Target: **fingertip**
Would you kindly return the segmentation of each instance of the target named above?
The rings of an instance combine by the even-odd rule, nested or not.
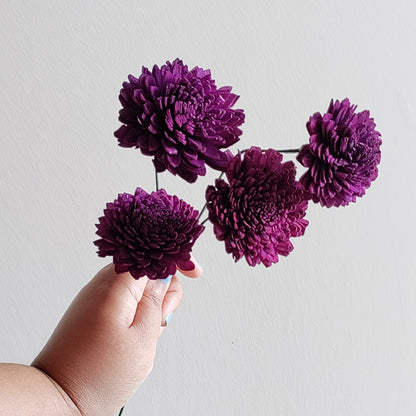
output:
[[[183,291],[182,286],[178,277],[174,276],[172,279],[170,287],[166,294],[163,302],[162,311],[162,321],[161,326],[163,327],[167,325],[172,315],[176,310],[182,301],[183,299]]]
[[[148,279],[140,300],[137,304],[137,307],[135,315],[130,327],[141,327],[144,322],[153,326],[158,320],[158,325],[160,324],[161,320],[163,306],[167,295],[172,289],[172,285],[175,280],[175,276],[174,275],[164,279]]]
[[[178,266],[178,270],[184,275],[191,278],[197,278],[201,276],[203,271],[203,270],[201,266],[194,256],[191,255],[191,256],[188,262],[187,261],[187,266],[192,266],[190,267],[182,268]]]

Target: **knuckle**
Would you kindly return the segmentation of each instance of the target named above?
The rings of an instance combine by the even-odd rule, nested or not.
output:
[[[142,301],[144,300],[146,301],[154,307],[159,308],[157,309],[161,308],[162,303],[162,299],[156,294],[151,292],[145,292],[142,297]]]

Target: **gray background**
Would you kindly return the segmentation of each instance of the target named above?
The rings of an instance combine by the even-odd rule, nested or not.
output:
[[[187,65],[210,68],[218,86],[230,85],[241,97],[236,106],[246,110],[244,133],[236,149],[257,145],[277,148],[298,147],[309,139],[304,125],[312,113],[326,110],[330,99],[349,97],[359,110],[370,109],[384,140],[379,176],[362,200],[346,208],[326,209],[311,204],[307,214],[310,224],[304,237],[293,240],[296,250],[271,268],[250,268],[243,260],[236,265],[208,228],[193,249],[204,268],[204,276],[196,282],[182,278],[186,298],[161,340],[153,373],[127,406],[125,415],[172,415],[416,415],[416,345],[415,216],[414,167],[416,114],[414,1],[386,1],[178,1],[0,1],[1,64],[0,99],[1,144],[0,157],[0,277],[0,360],[29,363],[41,348],[76,292],[109,260],[96,257],[94,225],[106,202],[113,200],[119,192],[133,192],[138,184],[150,191],[155,186],[151,160],[134,150],[120,148],[112,134],[118,127],[118,93],[129,72],[139,76],[142,65],[150,66],[180,57]],[[211,174],[191,186],[176,177],[161,174],[160,184],[200,208],[205,190],[216,174]]]

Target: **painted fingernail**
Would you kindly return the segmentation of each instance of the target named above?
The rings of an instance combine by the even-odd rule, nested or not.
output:
[[[169,313],[165,319],[166,325],[168,325],[171,320],[173,316],[173,313],[170,313],[170,315]]]
[[[164,279],[160,279],[160,281],[166,284],[169,284],[173,276],[174,275],[169,275],[168,277]]]
[[[171,313],[167,315],[163,321],[161,325],[162,327],[166,327],[169,323],[171,320],[173,316],[173,313]]]
[[[186,271],[191,271],[195,269],[195,264],[190,260],[186,261],[177,261],[177,265],[181,270]]]

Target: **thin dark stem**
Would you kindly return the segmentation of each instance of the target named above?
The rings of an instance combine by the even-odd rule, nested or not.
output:
[[[200,225],[204,225],[208,220],[210,218],[206,218],[205,220],[200,223]]]
[[[160,190],[159,189],[158,173],[156,169],[155,168],[155,175],[156,191]]]
[[[283,153],[300,153],[298,152],[302,149],[299,148],[297,149],[291,149],[277,150],[278,152]]]
[[[300,147],[299,149],[290,149],[276,150],[277,152],[282,153],[298,153],[300,151]],[[245,149],[239,152],[242,154],[243,154],[250,149]],[[263,152],[267,151],[267,149],[262,149]]]
[[[120,411],[118,416],[121,416],[124,410],[124,406],[123,406]]]
[[[199,220],[204,212],[207,206],[207,203],[205,203],[201,211],[200,212],[198,219]]]
[[[206,202],[200,212],[198,219],[199,221],[201,217],[207,207],[207,203]],[[219,179],[221,179],[223,176],[225,172],[221,172],[221,173],[218,178]],[[205,220],[201,225],[205,222],[207,221]]]

